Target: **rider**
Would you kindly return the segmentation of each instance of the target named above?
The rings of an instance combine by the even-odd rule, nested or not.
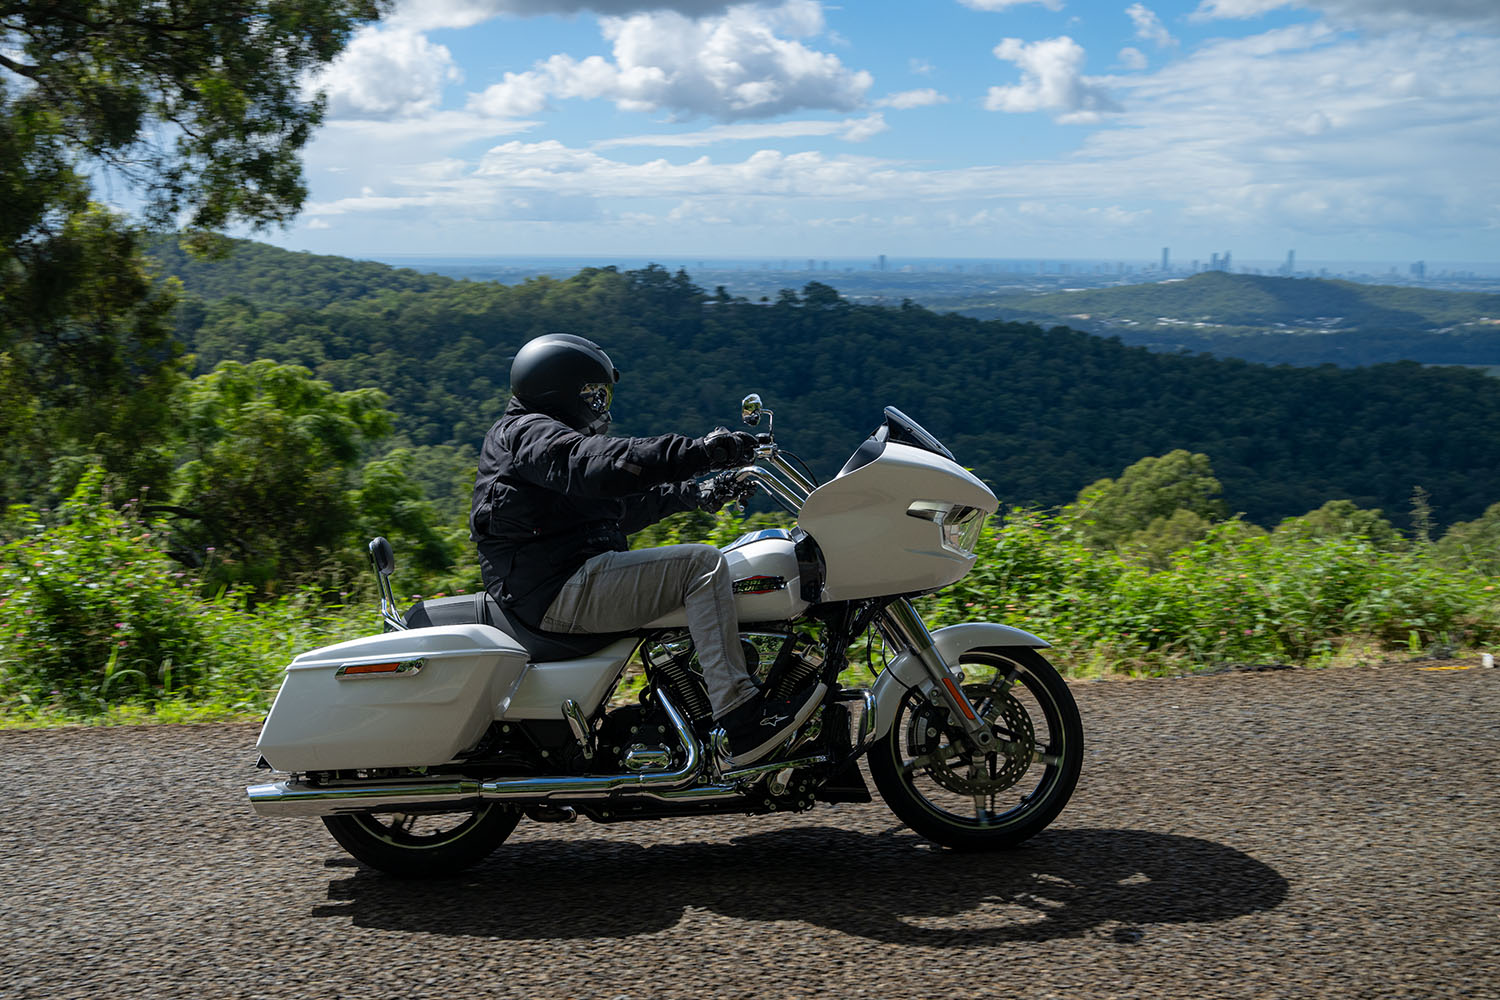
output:
[[[721,551],[709,545],[683,544],[631,551],[625,536],[676,512],[719,509],[745,489],[726,477],[695,483],[691,477],[750,463],[758,443],[752,434],[719,428],[698,439],[672,434],[647,437],[609,437],[610,407],[619,372],[598,344],[571,334],[551,334],[528,341],[515,356],[511,370],[512,400],[486,436],[480,456],[470,522],[486,588],[510,618],[535,632],[575,634],[630,632],[685,606],[714,717],[727,733],[732,765],[746,765],[764,757],[806,720],[820,703],[827,686],[816,684],[783,701],[766,698],[750,676],[741,646],[730,572]]]

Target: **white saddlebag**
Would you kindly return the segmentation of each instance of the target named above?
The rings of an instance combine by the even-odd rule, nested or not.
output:
[[[419,767],[444,764],[479,740],[526,666],[526,651],[508,635],[488,625],[462,624],[391,632],[308,651],[293,660],[261,732],[257,748],[274,769],[294,772],[386,767]]]

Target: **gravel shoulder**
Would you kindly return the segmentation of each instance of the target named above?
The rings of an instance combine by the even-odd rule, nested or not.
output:
[[[243,787],[256,781],[253,725],[0,731],[0,764],[8,782],[0,851],[0,997],[864,997],[1500,997],[1500,670],[1427,664],[1075,684],[1088,746],[1082,782],[1058,822],[1020,851],[995,856],[937,851],[899,825],[883,804],[824,806],[802,815],[607,825],[521,825],[507,846],[459,881],[425,884],[397,883],[354,865],[314,820],[257,820],[245,802]]]

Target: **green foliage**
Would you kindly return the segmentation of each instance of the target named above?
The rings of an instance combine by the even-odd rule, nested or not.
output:
[[[1365,510],[1347,500],[1330,500],[1318,509],[1300,517],[1285,520],[1275,529],[1276,535],[1300,539],[1364,538],[1376,548],[1386,551],[1398,551],[1406,546],[1406,541],[1384,517],[1379,509]]]
[[[987,530],[975,570],[960,584],[928,602],[938,624],[975,619],[1005,621],[1041,635],[1060,649],[1059,659],[1082,672],[1159,671],[1229,663],[1320,662],[1367,641],[1402,649],[1415,634],[1420,648],[1441,640],[1455,644],[1493,642],[1500,634],[1500,599],[1495,578],[1445,570],[1420,554],[1383,549],[1356,535],[1318,538],[1253,530],[1239,520],[1226,521],[1174,553],[1171,566],[1156,571],[1114,552],[1091,549],[1073,517],[1013,508],[998,526]]]
[[[1488,507],[1482,516],[1474,520],[1453,525],[1435,547],[1434,557],[1442,565],[1470,570],[1494,577],[1500,577],[1500,502]]]
[[[1177,449],[1164,456],[1143,458],[1128,467],[1118,479],[1102,478],[1080,492],[1070,511],[1077,518],[1089,543],[1096,547],[1126,548],[1134,545],[1162,555],[1205,534],[1210,523],[1225,518],[1224,502],[1217,497],[1221,490],[1207,456]]]
[[[188,458],[174,473],[170,512],[179,516],[174,541],[186,561],[204,564],[210,587],[245,584],[265,593],[307,581],[348,545],[360,502],[381,507],[417,545],[418,564],[431,566],[444,552],[442,544],[416,522],[431,516],[404,474],[399,456],[372,468],[373,483],[366,496],[355,492],[356,476],[365,445],[389,433],[389,414],[382,408],[386,397],[374,388],[338,392],[300,368],[263,360],[246,365],[229,361],[186,385],[177,404]],[[334,582],[348,578],[347,569],[336,572]]]
[[[206,231],[241,222],[257,229],[291,219],[305,196],[298,156],[322,114],[322,99],[304,97],[304,76],[333,60],[359,21],[378,15],[378,0],[244,0],[228,6],[215,0],[59,0],[0,3],[0,279],[0,403],[8,406],[0,431],[0,504],[65,494],[80,469],[97,460],[134,490],[162,481],[171,466],[164,442],[172,419],[165,406],[181,376],[182,352],[170,329],[176,288],[156,282],[146,269],[140,229],[91,202],[93,180],[101,178],[141,197],[149,221],[162,227],[186,218],[204,244]]]
[[[197,580],[163,552],[165,529],[142,518],[138,503],[114,508],[102,469],[90,469],[54,517],[27,506],[12,506],[0,527],[0,700],[10,718],[96,717],[124,705],[166,714],[191,709],[199,715],[256,713],[267,708],[289,651],[351,635],[351,623],[300,598],[262,607],[253,615],[233,593],[201,597]]]
[[[8,418],[0,424],[0,503],[46,495],[55,462],[87,455],[81,465],[96,459],[135,489],[161,480],[170,468],[170,456],[163,446],[173,418],[166,402],[183,377],[182,347],[172,337],[171,314],[176,302],[175,284],[155,282],[146,270],[138,234],[110,212],[87,204],[72,190],[43,235],[6,228],[0,250],[0,396]],[[64,496],[73,483],[65,480],[59,487]]]
[[[447,572],[456,564],[473,564],[467,531],[444,533],[435,509],[412,474],[412,452],[397,448],[384,457],[367,463],[360,472],[360,484],[351,497],[358,525],[353,536],[357,543],[383,534],[401,554],[395,586],[411,593],[423,590],[422,581]],[[466,575],[473,578],[472,589],[479,585],[477,571]]]
[[[164,223],[186,213],[193,228],[213,230],[240,220],[257,226],[289,220],[305,196],[298,156],[322,114],[322,99],[303,96],[303,77],[334,59],[360,21],[376,18],[382,5],[368,0],[242,0],[228,7],[218,0],[175,0],[171,5],[141,0],[59,0],[47,3],[13,2],[0,5],[0,35],[8,42],[0,66],[30,83],[3,96],[6,112],[46,122],[52,160],[80,160],[107,169],[145,192],[150,218]]]

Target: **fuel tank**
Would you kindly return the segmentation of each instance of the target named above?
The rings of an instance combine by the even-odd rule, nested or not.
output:
[[[799,565],[796,541],[790,531],[777,528],[747,533],[723,549],[733,582],[738,619],[741,624],[780,622],[793,619],[810,605],[803,595],[803,572]],[[650,623],[648,627],[684,627],[687,623],[685,610],[678,610]]]

